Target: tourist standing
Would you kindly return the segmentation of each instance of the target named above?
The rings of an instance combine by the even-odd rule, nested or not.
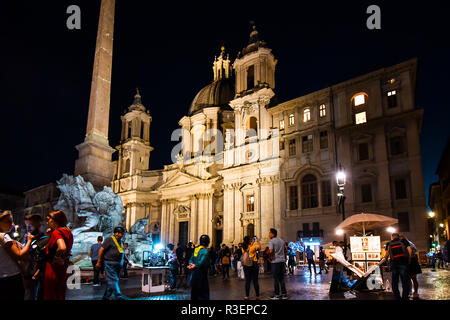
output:
[[[408,272],[410,279],[411,279],[410,290],[413,299],[418,299],[419,297],[419,284],[417,280],[417,274],[421,274],[422,272],[418,259],[417,252],[417,248],[414,243],[411,242],[407,237],[402,235],[399,239],[404,239],[408,242],[410,246],[412,251],[412,255],[410,261]],[[413,289],[414,287],[414,292],[412,291]]]
[[[229,279],[229,275],[230,263],[231,263],[230,259],[231,255],[230,250],[224,243],[222,246],[221,254],[220,255],[221,259],[220,261],[222,265],[222,270],[223,280],[227,280]]]
[[[444,266],[443,253],[441,249],[437,252],[436,257],[438,261],[438,269],[444,269]]]
[[[289,273],[290,275],[294,275],[294,271],[296,263],[295,258],[295,250],[288,246],[288,267]]]
[[[312,265],[314,269],[314,272],[315,276],[317,274],[316,270],[315,259],[315,254],[313,250],[311,250],[310,246],[307,246],[306,251],[305,251],[307,259],[310,276],[312,276],[311,268],[311,264]]]
[[[102,248],[103,237],[98,235],[97,239],[97,243],[92,245],[90,251],[89,255],[91,258],[92,265],[93,267],[94,277],[93,282],[93,286],[101,286],[101,285],[99,277],[100,273],[103,272],[104,266],[102,263],[100,268],[96,267],[98,260],[98,256],[101,246]]]
[[[183,272],[184,262],[185,249],[184,244],[181,244],[179,243],[178,242],[176,251],[175,251],[178,262],[178,269],[179,267],[178,274],[181,275],[182,275]]]
[[[0,289],[0,300],[24,300],[24,290],[23,281],[20,268],[19,269],[18,261],[27,253],[30,248],[31,243],[34,237],[30,232],[27,236],[26,246],[22,247],[7,234],[14,228],[13,217],[11,211],[5,211],[0,214]]]
[[[216,251],[213,246],[211,246],[208,251],[209,263],[209,275],[214,276],[216,275],[215,263],[216,259],[217,256]]]
[[[186,279],[187,283],[190,283],[189,279],[190,279],[191,272],[189,268],[188,270],[189,262],[190,260],[194,251],[192,242],[190,241],[185,251],[184,263],[185,267],[185,271]]]
[[[351,281],[346,278],[344,274],[344,266],[335,259],[334,260],[334,264],[333,268],[332,281],[330,286],[329,293],[331,294],[350,289],[356,282],[357,280]],[[335,256],[337,256],[346,261],[344,254],[344,246],[345,246],[344,242],[333,241],[333,245],[335,248]]]
[[[130,264],[130,251],[128,243],[124,243],[124,257],[122,269],[123,270],[122,274],[122,278],[128,279],[128,268]]]
[[[107,282],[107,286],[102,300],[123,300],[123,297],[119,287],[119,280],[124,258],[124,247],[122,243],[122,238],[125,232],[124,228],[119,226],[114,229],[114,234],[110,237],[106,238],[99,252],[96,268],[100,268],[103,261],[104,263]]]
[[[270,252],[269,247],[266,247],[264,251],[263,250],[263,255],[265,266],[265,270],[268,272],[266,273],[271,273],[271,256],[269,252]]]
[[[328,273],[328,266],[326,264],[326,255],[324,251],[322,246],[320,246],[319,251],[319,265],[320,271],[319,269],[319,274],[322,274],[322,270],[325,270],[326,273]]]
[[[409,243],[406,239],[400,239],[399,233],[393,233],[391,236],[391,240],[386,246],[386,253],[385,258],[390,257],[390,268],[392,275],[392,289],[396,299],[401,300],[399,299],[408,300],[409,298],[409,289],[410,283],[408,271],[408,268],[411,262],[412,253],[412,249]],[[400,280],[402,284],[402,294],[400,297],[400,294],[398,285]]]
[[[254,287],[256,298],[258,301],[260,296],[258,278],[259,268],[258,264],[257,251],[261,249],[261,243],[257,237],[251,238],[247,235],[244,239],[241,251],[242,253],[242,262],[244,271],[245,279],[245,300],[249,300],[250,286],[252,282]]]
[[[65,300],[65,296],[67,287],[67,269],[69,265],[69,260],[73,243],[73,236],[71,231],[67,226],[68,221],[64,212],[60,210],[52,211],[47,214],[47,224],[51,230],[50,231],[50,238],[46,248],[46,255],[47,259],[45,270],[43,300]]]
[[[271,264],[271,271],[273,276],[274,284],[274,295],[269,298],[272,300],[287,299],[287,294],[284,277],[285,275],[285,265],[286,257],[285,246],[285,242],[281,238],[277,237],[277,229],[271,228],[269,234],[269,238],[271,239],[269,243],[269,252],[273,257]],[[280,293],[280,286],[281,288],[281,296]]]
[[[178,274],[179,264],[177,260],[176,252],[174,252],[174,245],[172,244],[168,244],[167,247],[169,249],[168,254],[169,275],[170,281],[170,290],[173,291],[176,289],[176,278]]]
[[[31,300],[42,300],[43,296],[43,284],[45,271],[46,259],[45,255],[46,247],[49,241],[49,237],[42,232],[42,217],[38,214],[30,214],[25,217],[25,222],[27,225],[27,229],[30,231],[34,238],[31,244],[29,252],[32,264],[31,273],[29,273],[28,286],[26,284],[26,299]]]
[[[208,248],[210,241],[209,235],[202,235],[200,238],[200,245],[194,250],[193,254],[190,259],[188,269],[192,271],[191,290],[191,300],[209,300],[210,298],[209,292],[208,273],[209,258],[208,257]]]

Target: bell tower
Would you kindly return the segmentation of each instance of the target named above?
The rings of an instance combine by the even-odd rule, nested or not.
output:
[[[263,87],[275,89],[275,69],[277,62],[266,42],[259,39],[259,34],[254,25],[250,34],[249,43],[238,55],[233,65],[236,76],[236,92],[238,97],[255,91]]]
[[[119,153],[118,161],[116,167],[116,171],[114,177],[116,179],[129,176],[138,175],[143,171],[149,170],[149,166],[150,154],[153,149],[150,145],[150,127],[152,118],[149,112],[142,103],[142,98],[137,88],[137,91],[132,104],[121,118],[122,122],[121,140],[120,144],[116,147]]]

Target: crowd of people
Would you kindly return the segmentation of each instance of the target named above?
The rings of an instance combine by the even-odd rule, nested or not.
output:
[[[195,247],[191,241],[186,245],[178,243],[176,249],[174,244],[167,244],[167,259],[170,277],[170,291],[175,291],[184,283],[184,287],[191,287],[191,300],[210,300],[208,277],[221,275],[223,281],[229,281],[231,272],[235,273],[238,279],[245,280],[243,285],[244,299],[249,301],[252,286],[256,300],[260,298],[259,273],[271,273],[273,280],[273,294],[269,299],[276,300],[287,299],[285,279],[286,274],[295,275],[297,260],[297,252],[278,236],[277,229],[268,229],[269,245],[263,250],[259,237],[244,236],[243,242],[229,247],[224,243],[217,249],[210,245],[209,235],[202,235],[199,239],[199,245]],[[45,218],[48,227],[45,231],[42,216],[35,214],[26,216],[25,222],[27,232],[22,241],[12,238],[11,233],[15,228],[11,211],[0,212],[0,292],[0,300],[61,300],[65,299],[73,236],[68,224],[67,218],[62,210],[48,212]],[[122,294],[119,287],[119,279],[128,277],[128,266],[130,266],[130,250],[127,243],[123,243],[124,228],[119,226],[114,229],[113,235],[105,239],[99,235],[89,252],[93,268],[93,286],[101,286],[101,277],[104,273],[107,284],[103,299],[108,300],[116,300],[127,299]],[[385,255],[379,266],[384,266],[389,259],[389,270],[392,276],[392,291],[397,299],[418,298],[419,286],[416,275],[422,273],[415,245],[404,236],[394,233],[385,248]],[[321,246],[317,255],[308,245],[302,253],[307,263],[310,276],[329,272],[329,258]],[[351,273],[346,267],[334,259],[330,293],[353,289],[357,282],[348,278]],[[448,262],[448,242],[443,252],[438,250],[431,261],[433,265],[438,261],[438,268],[444,268],[444,260]],[[335,254],[346,258],[347,245],[343,242],[334,241]],[[316,265],[316,257],[320,263],[318,272]],[[402,293],[398,290],[401,282]]]

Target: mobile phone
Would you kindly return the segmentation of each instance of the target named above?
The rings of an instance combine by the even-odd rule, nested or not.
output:
[[[254,241],[257,241],[257,237],[255,235],[254,237]]]

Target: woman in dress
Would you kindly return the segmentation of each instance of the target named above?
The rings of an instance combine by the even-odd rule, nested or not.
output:
[[[44,278],[44,300],[65,300],[67,276],[67,269],[69,265],[69,259],[73,242],[73,236],[71,231],[67,226],[67,218],[62,210],[58,210],[47,213],[47,223],[50,228],[49,232],[50,238],[46,250],[46,255],[47,259]]]
[[[208,249],[207,249],[210,243],[210,239],[208,235],[202,235],[200,238],[200,245],[196,247],[190,259],[188,269],[192,271],[191,286],[191,300],[210,300],[208,277],[208,265],[209,267]]]

